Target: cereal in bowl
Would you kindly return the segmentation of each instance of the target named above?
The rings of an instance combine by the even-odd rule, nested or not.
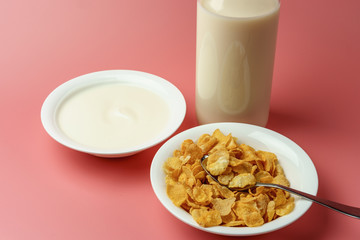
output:
[[[243,143],[239,145],[234,137],[230,134],[226,136],[217,128],[212,135],[204,134],[195,142],[189,139],[183,141],[179,149],[175,150],[172,157],[168,158],[163,167],[166,174],[166,191],[168,196],[174,204],[188,212],[199,225],[205,227],[218,226],[241,227],[253,227],[260,226],[275,219],[290,213],[295,208],[294,198],[287,192],[279,189],[262,187],[254,187],[256,182],[273,183],[288,186],[290,185],[275,153],[257,150]],[[203,162],[208,172],[218,179],[221,185],[212,179],[204,170],[200,164],[204,156],[208,156]],[[250,189],[243,191],[228,189],[230,188],[246,188]]]

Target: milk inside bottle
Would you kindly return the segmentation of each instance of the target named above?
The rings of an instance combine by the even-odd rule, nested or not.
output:
[[[280,4],[278,0],[198,0],[197,7],[196,80],[196,111],[199,124],[215,122],[240,122],[249,123],[261,126],[265,126],[268,120],[275,51]]]

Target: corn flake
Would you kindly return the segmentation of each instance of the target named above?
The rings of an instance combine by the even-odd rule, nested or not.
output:
[[[234,177],[233,177],[228,186],[231,188],[245,188],[249,186],[254,186],[256,183],[256,178],[250,173],[241,173],[243,174],[239,174]]]
[[[232,205],[233,205],[235,201],[235,197],[233,197],[231,198],[224,199],[218,198],[212,199],[211,203],[212,203],[214,209],[219,211],[221,216],[225,216],[231,213]]]
[[[192,209],[191,208],[190,213],[194,219],[200,226],[207,227],[216,226],[221,224],[222,222],[221,216],[219,212],[219,211],[209,208],[202,208],[198,209]]]

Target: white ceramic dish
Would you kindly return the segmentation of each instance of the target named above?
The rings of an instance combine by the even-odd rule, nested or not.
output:
[[[123,157],[135,154],[159,143],[171,136],[178,128],[181,124],[185,116],[186,110],[186,105],[185,100],[182,94],[174,85],[162,78],[148,73],[129,70],[110,70],[91,73],[77,77],[66,82],[58,87],[52,92],[48,96],[44,102],[41,111],[41,120],[44,127],[50,136],[58,142],[72,149],[98,156],[105,157]],[[115,149],[105,150],[88,147],[73,141],[63,134],[57,124],[56,116],[58,107],[65,98],[75,91],[91,85],[110,82],[121,83],[144,88],[157,94],[168,103],[170,111],[170,117],[168,123],[160,133],[150,141],[140,145],[119,150]]]
[[[158,151],[155,156],[152,163],[150,172],[151,184],[156,195],[165,208],[177,218],[187,224],[195,228],[208,232],[216,234],[234,236],[247,236],[267,233],[284,227],[300,218],[311,206],[312,202],[294,196],[295,200],[295,209],[289,214],[259,227],[225,227],[219,226],[206,228],[199,226],[187,212],[182,209],[175,206],[168,197],[166,193],[165,175],[162,168],[163,164],[167,158],[171,156],[174,150],[179,148],[180,144],[186,139],[191,139],[195,142],[203,133],[211,133],[218,128],[225,134],[232,133],[233,136],[238,138],[238,143],[245,143],[253,147],[257,150],[261,150],[274,152],[277,156],[281,165],[284,169],[285,173],[291,184],[291,187],[310,194],[316,195],[318,187],[318,179],[316,170],[313,163],[307,154],[294,142],[280,134],[265,128],[247,124],[237,123],[215,123],[199,126],[182,132],[168,140]]]

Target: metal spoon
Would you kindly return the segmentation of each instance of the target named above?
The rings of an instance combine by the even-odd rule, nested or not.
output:
[[[216,182],[220,185],[224,186],[231,190],[236,191],[243,191],[253,187],[257,187],[260,186],[276,188],[284,190],[312,201],[326,207],[344,214],[355,218],[360,219],[360,208],[350,206],[342,204],[328,200],[320,198],[316,196],[293,189],[292,188],[276,184],[266,183],[262,183],[258,182],[253,186],[252,186],[245,188],[239,189],[241,188],[231,188],[227,186],[222,184],[218,181],[216,177],[209,173],[205,166],[203,164],[203,160],[207,158],[208,156],[209,155],[204,155],[200,162],[201,165],[205,172]]]

